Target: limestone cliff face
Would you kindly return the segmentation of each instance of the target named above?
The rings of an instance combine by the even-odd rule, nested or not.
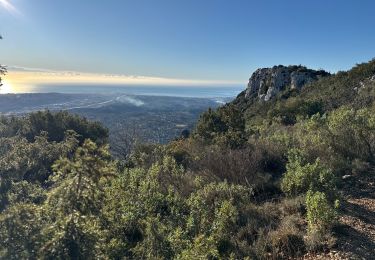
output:
[[[271,99],[275,96],[280,92],[287,89],[298,89],[302,88],[306,84],[315,81],[322,77],[328,76],[330,74],[322,70],[317,71],[315,70],[308,69],[302,66],[284,66],[281,65],[270,68],[263,68],[259,69],[254,72],[249,80],[248,86],[245,93],[246,98],[256,97],[263,101],[267,101]]]

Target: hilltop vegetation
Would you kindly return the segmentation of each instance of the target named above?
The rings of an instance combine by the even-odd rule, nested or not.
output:
[[[65,113],[38,112],[19,118],[1,118],[0,123],[0,241],[0,258],[9,259],[31,258],[52,259],[130,258],[143,259],[288,259],[302,256],[308,252],[321,252],[336,245],[336,232],[341,211],[343,175],[357,178],[374,173],[375,161],[375,119],[374,90],[375,61],[357,66],[351,70],[322,78],[299,89],[287,89],[267,102],[254,98],[247,98],[243,92],[232,102],[216,110],[211,109],[202,114],[193,133],[164,145],[152,144],[137,144],[131,154],[119,160],[112,157],[107,144],[108,131],[99,124]]]

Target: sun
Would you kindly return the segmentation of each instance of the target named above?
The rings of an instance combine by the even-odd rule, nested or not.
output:
[[[0,94],[4,94],[13,93],[14,90],[13,89],[12,85],[8,82],[7,81],[3,81],[2,84],[4,85],[0,86]]]
[[[0,5],[1,5],[9,12],[13,14],[20,14],[16,7],[12,4],[11,4],[9,0],[0,0]]]

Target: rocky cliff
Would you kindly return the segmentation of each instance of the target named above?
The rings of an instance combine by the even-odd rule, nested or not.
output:
[[[245,92],[245,97],[248,98],[255,97],[261,100],[266,101],[270,100],[280,92],[287,89],[298,89],[302,88],[306,84],[315,81],[322,77],[330,75],[329,73],[322,70],[316,70],[308,69],[302,66],[284,66],[280,65],[269,68],[263,68],[259,69],[254,72],[249,80],[248,86]]]

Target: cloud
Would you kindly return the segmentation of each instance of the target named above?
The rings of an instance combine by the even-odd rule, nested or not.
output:
[[[37,68],[32,68],[17,66],[7,66],[8,71],[16,71],[21,72],[19,71],[30,72],[53,72],[52,70]]]
[[[211,80],[180,79],[176,78],[153,77],[133,75],[115,74],[104,74],[90,73],[71,71],[58,71],[39,68],[32,68],[17,66],[8,66],[9,75],[7,77],[8,80],[15,84],[39,85],[42,84],[82,84],[125,85],[152,85],[175,86],[206,86],[235,85],[242,84],[242,82],[233,81]]]
[[[116,98],[116,101],[123,103],[129,103],[138,107],[144,105],[144,102],[141,100],[128,96],[121,96]]]

